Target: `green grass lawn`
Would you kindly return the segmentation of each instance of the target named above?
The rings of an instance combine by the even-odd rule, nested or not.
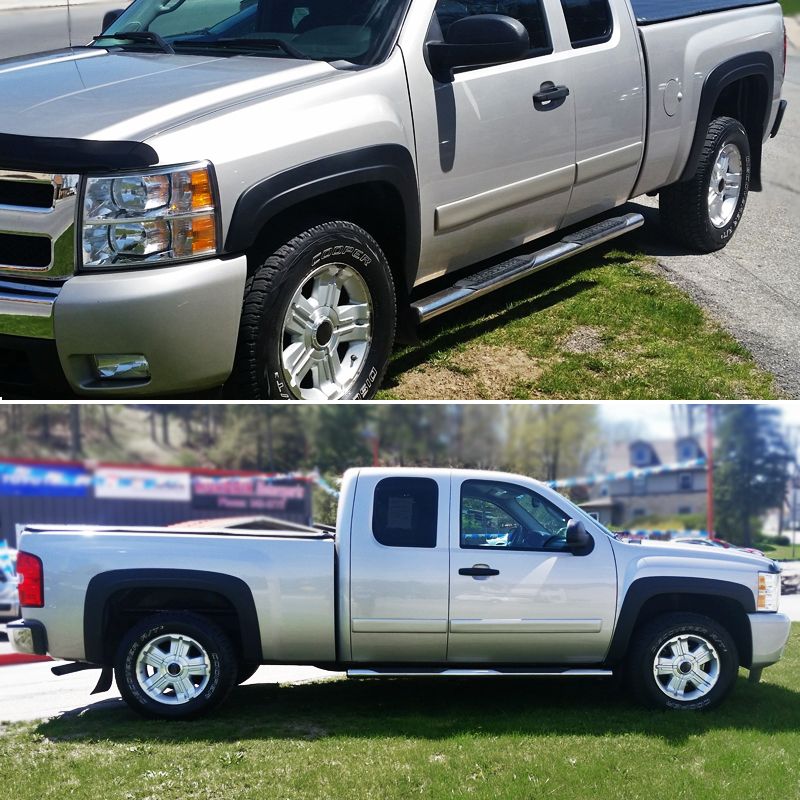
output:
[[[800,15],[800,0],[780,0],[785,15]]]
[[[260,685],[241,687],[218,715],[192,723],[145,722],[126,710],[94,711],[50,722],[2,726],[0,733],[3,795],[14,800],[84,798],[95,800],[222,800],[282,798],[545,798],[603,800],[673,798],[789,800],[800,796],[800,624],[795,626],[786,657],[756,687],[741,677],[729,701],[716,711],[700,714],[649,711],[636,707],[599,680],[536,680],[335,682],[279,687]]]
[[[793,558],[792,545],[780,545],[758,544],[754,546],[763,551],[769,558],[781,560],[788,560]],[[800,545],[796,545],[794,552],[794,559],[800,559]]]
[[[758,367],[749,353],[682,292],[659,275],[651,258],[613,250],[595,251],[556,266],[421,327],[421,345],[398,349],[393,357],[379,398],[420,399],[652,398],[699,399],[774,398],[777,394],[772,376]]]

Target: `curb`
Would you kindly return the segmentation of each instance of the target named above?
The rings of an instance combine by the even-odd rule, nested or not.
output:
[[[43,662],[53,660],[48,656],[31,655],[20,653],[11,653],[7,654],[0,654],[0,667]]]

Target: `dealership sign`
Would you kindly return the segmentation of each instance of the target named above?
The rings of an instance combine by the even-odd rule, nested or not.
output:
[[[5,463],[0,463],[0,495],[33,496],[82,497],[87,495],[92,485],[92,476],[84,468],[68,466],[34,466]]]
[[[123,468],[98,468],[94,475],[95,497],[99,499],[134,499],[164,501],[188,502],[191,497],[191,476],[189,472],[181,472]]]
[[[274,478],[262,476],[232,476],[228,477],[194,476],[192,480],[192,505],[196,508],[238,511],[306,513],[309,485],[307,480],[295,478]]]

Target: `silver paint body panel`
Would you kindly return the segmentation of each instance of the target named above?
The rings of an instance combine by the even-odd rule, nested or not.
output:
[[[503,671],[503,665],[563,665],[567,668],[603,663],[624,597],[633,581],[648,577],[708,578],[741,584],[757,595],[758,572],[769,569],[772,561],[749,554],[672,544],[637,545],[615,540],[582,510],[546,486],[525,476],[472,470],[389,468],[348,469],[343,479],[335,540],[285,531],[239,533],[179,531],[164,529],[35,528],[24,531],[18,547],[40,557],[43,561],[45,608],[22,608],[25,620],[41,622],[46,627],[50,654],[75,661],[84,658],[83,623],[87,587],[94,576],[113,570],[163,568],[168,564],[240,578],[250,589],[258,613],[263,662],[377,665],[408,666],[410,672],[434,664],[456,672],[470,664]],[[537,493],[573,518],[582,520],[596,545],[588,556],[549,552],[460,549],[460,483],[479,478],[514,483]],[[400,476],[433,478],[439,488],[436,547],[426,548],[387,547],[377,542],[371,530],[374,488],[382,478]],[[785,643],[785,618],[778,613],[751,614],[755,655],[760,666],[778,659]],[[501,575],[479,579],[458,575],[459,567],[489,560],[496,563]]]

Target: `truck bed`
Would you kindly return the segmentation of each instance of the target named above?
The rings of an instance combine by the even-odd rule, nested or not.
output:
[[[776,0],[630,0],[638,25],[645,25],[693,16],[759,5],[768,5]]]

